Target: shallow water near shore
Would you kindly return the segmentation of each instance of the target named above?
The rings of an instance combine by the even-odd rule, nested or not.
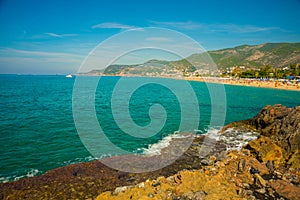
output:
[[[75,78],[69,79],[62,76],[36,76],[0,75],[0,144],[1,148],[0,155],[0,182],[16,180],[20,178],[42,174],[48,170],[73,163],[90,161],[94,159],[82,144],[75,127],[72,111],[72,92]],[[159,103],[164,107],[167,113],[167,120],[162,130],[153,137],[143,139],[131,137],[123,133],[114,122],[111,110],[111,96],[115,85],[120,77],[102,77],[98,87],[95,102],[95,107],[99,123],[111,141],[116,145],[128,151],[135,153],[155,153],[159,149],[167,145],[171,134],[179,130],[180,116],[180,107],[175,95],[170,90],[155,84],[142,87],[134,93],[130,101],[130,109],[133,120],[140,126],[149,125],[149,107],[154,103]],[[227,107],[227,111],[225,123],[251,118],[263,107],[267,104],[282,104],[289,107],[293,107],[300,104],[300,92],[270,89],[225,85]],[[211,101],[206,84],[201,82],[190,82],[198,98],[200,114],[200,123],[198,128],[195,132],[204,134],[213,127],[209,127],[211,115]],[[132,81],[144,78],[132,77]],[[182,80],[171,80],[176,84]],[[112,156],[108,154],[102,154],[103,157]],[[85,77],[90,80],[96,77]]]

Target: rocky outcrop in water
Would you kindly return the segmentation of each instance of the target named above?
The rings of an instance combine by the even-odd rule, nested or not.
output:
[[[296,200],[300,199],[300,170],[299,166],[300,124],[300,107],[296,107],[292,109],[279,105],[264,107],[257,116],[252,119],[247,120],[230,124],[223,129],[223,134],[230,128],[237,132],[244,132],[255,131],[260,134],[258,139],[251,141],[240,150],[232,150],[227,153],[224,159],[219,160],[214,156],[209,156],[210,163],[205,163],[200,169],[194,170],[184,170],[172,176],[166,177],[160,177],[156,179],[149,179],[145,182],[140,183],[134,186],[125,186],[117,188],[112,192],[105,192],[99,195],[96,199],[185,199],[289,199]]]
[[[300,168],[299,162],[300,132],[300,106],[293,109],[284,107],[279,105],[275,106],[268,106],[263,109],[252,121],[253,126],[260,132],[262,136],[268,137],[274,144],[282,148],[282,161],[281,163],[285,164],[289,167],[296,168]],[[261,156],[262,159],[265,156]]]
[[[269,160],[275,162],[275,164],[281,164],[287,167],[300,168],[299,162],[300,136],[300,107],[290,108],[280,105],[273,106],[267,106],[260,111],[257,116],[251,119],[239,122],[237,122],[227,125],[224,129],[231,127],[242,129],[248,129],[257,131],[261,137],[257,140],[249,143],[249,145],[245,148],[251,149],[252,153],[257,155],[260,160],[263,161]]]

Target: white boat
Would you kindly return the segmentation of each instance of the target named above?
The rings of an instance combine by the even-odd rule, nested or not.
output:
[[[72,76],[73,75],[70,74],[66,75],[66,78],[72,78]]]

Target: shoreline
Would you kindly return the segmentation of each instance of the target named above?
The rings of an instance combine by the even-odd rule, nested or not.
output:
[[[287,80],[288,79],[276,80],[272,79],[268,80],[264,80],[249,78],[243,78],[237,79],[231,78],[209,77],[185,77],[163,76],[146,76],[129,74],[127,75],[109,75],[89,74],[74,74],[74,76],[81,76],[102,77],[100,76],[107,77],[136,77],[157,78],[165,78],[177,80],[183,80],[199,82],[211,83],[227,85],[239,86],[252,87],[260,88],[273,89],[281,90],[296,91],[300,91],[300,82],[295,82],[297,81],[292,82]],[[56,75],[35,75],[38,76],[58,76]],[[22,74],[24,76],[28,76],[26,75],[32,76],[32,74]],[[11,75],[18,75],[16,74],[8,74]],[[66,76],[64,75],[58,75],[61,76]],[[7,75],[5,74],[0,74],[3,75]]]
[[[184,169],[188,170],[199,169],[202,167],[201,162],[202,158],[199,157],[197,150],[204,141],[204,136],[194,137],[193,145],[173,163],[162,168],[153,171],[138,173],[123,172],[106,166],[103,161],[106,160],[122,165],[128,158],[132,158],[133,155],[114,156],[103,160],[98,160],[87,162],[76,163],[49,170],[42,175],[24,178],[12,182],[0,183],[0,197],[17,197],[21,199],[32,197],[41,197],[47,200],[50,196],[56,199],[66,199],[70,198],[75,199],[93,199],[101,193],[107,191],[126,185],[135,185],[148,179],[155,179],[161,176],[170,176]],[[155,155],[148,157],[154,162],[163,155]],[[217,153],[225,150],[223,146],[219,146]],[[169,150],[172,151],[177,152],[175,147]],[[64,191],[63,193],[57,191]]]
[[[38,197],[42,199],[127,199],[140,199],[147,196],[157,197],[161,195],[170,195],[175,198],[202,194],[200,195],[209,199],[221,199],[215,195],[221,193],[221,197],[228,196],[228,198],[263,199],[274,197],[289,199],[299,199],[299,186],[297,185],[300,181],[299,170],[300,164],[298,155],[299,149],[298,139],[300,133],[297,125],[299,121],[300,107],[289,108],[279,105],[265,107],[254,117],[246,120],[238,121],[225,125],[220,133],[223,139],[237,138],[242,133],[252,132],[260,135],[257,139],[249,137],[249,141],[238,150],[232,149],[228,151],[226,144],[221,140],[216,142],[212,151],[205,156],[199,156],[203,147],[211,145],[211,140],[204,141],[205,135],[196,136],[189,149],[172,164],[158,170],[141,173],[122,172],[108,167],[98,160],[90,162],[73,164],[51,170],[40,176],[22,179],[12,182],[0,183],[0,196],[5,199],[11,198],[16,199],[33,199]],[[128,156],[116,156],[108,159],[121,165]],[[290,136],[287,149],[285,134]],[[178,148],[170,148],[171,152],[176,153]],[[274,129],[279,124],[282,129]],[[264,124],[269,124],[265,128]],[[156,161],[154,156],[152,161]],[[156,190],[160,192],[154,194]],[[223,187],[215,187],[217,185]]]
[[[267,80],[263,81],[255,79],[237,79],[239,80],[231,79],[225,79],[214,77],[206,77],[202,78],[194,77],[187,77],[182,79],[184,79],[184,80],[201,82],[212,83],[228,85],[240,86],[251,87],[261,88],[272,89],[286,90],[293,91],[300,91],[300,83],[296,83],[290,84],[290,82],[277,81],[271,80]]]
[[[209,77],[184,77],[162,76],[150,76],[134,75],[130,74],[126,75],[100,75],[84,74],[86,75],[79,74],[74,75],[77,76],[91,76],[120,77],[136,77],[157,78],[165,78],[177,80],[183,80],[199,82],[211,83],[227,85],[241,86],[252,87],[261,88],[272,89],[283,90],[296,91],[300,91],[300,82],[291,82],[285,79],[283,80],[275,80],[271,79],[267,80],[254,79],[246,78],[235,79],[231,78]]]

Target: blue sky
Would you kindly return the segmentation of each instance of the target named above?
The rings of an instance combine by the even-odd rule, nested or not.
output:
[[[257,44],[269,42],[300,42],[300,0],[254,0],[250,1],[232,0],[209,0],[203,1],[199,0],[171,1],[154,0],[150,1],[125,1],[105,0],[93,1],[35,0],[0,0],[0,73],[62,74],[75,73],[87,54],[99,43],[114,35],[132,28],[149,27],[160,27],[175,30],[185,34],[200,43],[205,49],[210,50],[237,46],[244,44]]]

